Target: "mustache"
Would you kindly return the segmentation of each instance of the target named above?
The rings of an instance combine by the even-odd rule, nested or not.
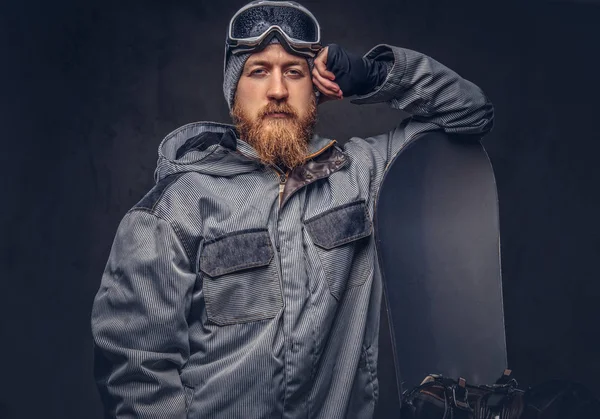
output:
[[[282,113],[286,114],[291,117],[297,118],[297,114],[293,107],[286,103],[281,103],[279,104],[271,102],[259,111],[258,117],[262,119],[266,117],[267,115],[275,113]]]

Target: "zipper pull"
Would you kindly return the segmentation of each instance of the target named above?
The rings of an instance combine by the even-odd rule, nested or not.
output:
[[[287,179],[287,175],[283,173],[282,173],[278,176],[280,177],[279,192],[279,204],[281,207],[281,204],[285,187],[285,186]]]

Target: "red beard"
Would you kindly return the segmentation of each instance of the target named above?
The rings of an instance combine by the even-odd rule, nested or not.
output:
[[[299,118],[293,107],[286,103],[279,103],[271,102],[260,111],[256,119],[249,118],[236,100],[231,115],[242,140],[253,146],[262,162],[268,165],[276,165],[284,168],[291,169],[304,163],[308,150],[308,143],[312,136],[317,117],[316,101],[313,97],[305,118]],[[285,113],[286,117],[277,118],[267,116],[274,113]]]

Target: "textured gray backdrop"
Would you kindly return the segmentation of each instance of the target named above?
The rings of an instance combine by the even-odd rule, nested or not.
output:
[[[229,120],[221,89],[223,42],[227,20],[244,1],[26,1],[1,1],[0,32],[1,213],[0,296],[0,418],[99,419],[102,413],[92,378],[92,348],[88,316],[117,224],[126,211],[151,187],[157,145],[164,135],[181,124],[198,120]],[[427,53],[482,87],[496,105],[496,128],[484,141],[496,170],[500,201],[505,307],[510,366],[525,385],[556,376],[580,380],[599,393],[600,345],[598,334],[600,231],[598,103],[598,28],[600,6],[597,1],[366,1],[304,1],[322,23],[326,42],[335,42],[355,52],[364,52],[377,43],[390,43]],[[344,141],[348,136],[378,133],[391,128],[402,115],[383,106],[358,106],[344,103],[326,103],[320,110],[319,132]]]

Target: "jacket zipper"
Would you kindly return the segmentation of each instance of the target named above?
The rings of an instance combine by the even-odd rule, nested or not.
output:
[[[281,205],[281,202],[287,179],[287,174],[276,170],[276,174],[277,174],[279,178],[279,182],[278,207],[276,208],[276,212],[274,234],[274,241],[276,252],[276,262],[278,270],[280,286],[281,298],[285,307],[284,290],[284,286],[283,273],[281,251],[280,249],[279,228]]]
[[[283,173],[279,173],[279,182],[280,180],[279,187],[279,206],[281,209],[281,205],[284,192],[287,179],[287,174]]]
[[[280,252],[279,233],[278,229],[279,225],[279,220],[282,200],[285,187],[287,180],[287,174],[283,172],[277,168],[273,168],[273,169],[278,177],[279,183],[278,204],[276,221],[275,228],[275,246],[278,253]]]

